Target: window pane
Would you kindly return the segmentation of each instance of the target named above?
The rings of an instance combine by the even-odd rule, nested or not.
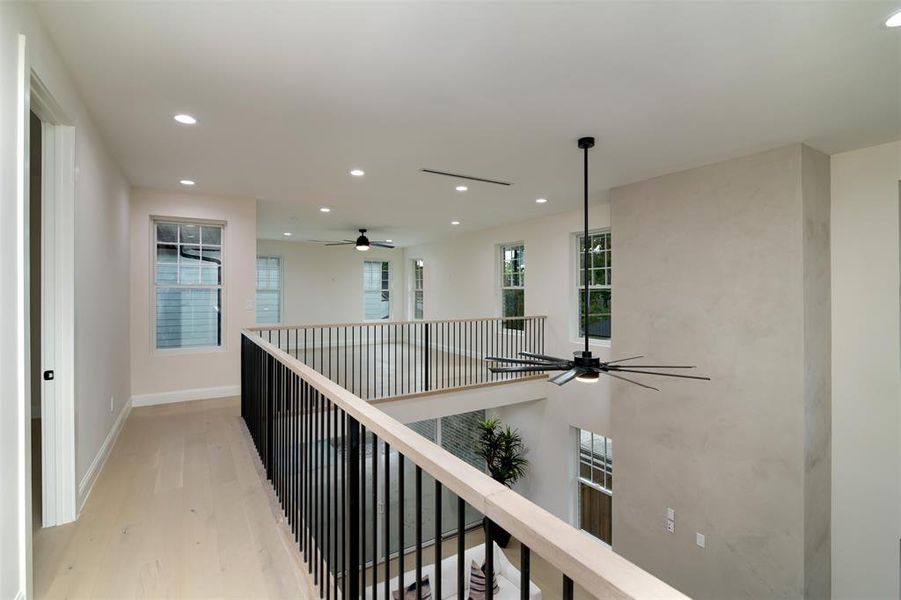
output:
[[[217,265],[221,264],[221,249],[217,248],[210,248],[204,247],[201,254],[201,258],[204,263],[208,265],[212,264]]]
[[[156,300],[156,339],[158,348],[182,348],[220,345],[221,292],[217,289],[193,289],[161,287],[157,289]]]
[[[415,291],[414,310],[414,319],[423,319],[423,291]]]
[[[179,260],[181,264],[199,264],[201,256],[200,251],[200,247],[195,245],[188,245],[186,246],[181,246]]]
[[[186,266],[182,265],[179,270],[179,283],[185,285],[193,285],[200,284],[200,266]]]
[[[437,443],[437,419],[430,419],[411,423],[410,422],[407,426],[414,431],[428,440],[434,443]]]
[[[270,290],[258,290],[256,295],[257,313],[257,324],[276,324],[280,322],[280,311],[279,292]]]
[[[386,261],[364,261],[363,279],[364,283],[364,320],[385,320],[389,318],[390,312],[390,263]]]
[[[178,242],[178,228],[177,224],[161,223],[156,224],[157,237],[157,241],[164,242]]]
[[[480,410],[441,418],[441,446],[462,460],[481,470],[485,468],[485,462],[476,454],[475,449],[478,445],[479,435],[478,423],[485,418],[485,410]]]
[[[157,263],[177,263],[177,246],[173,244],[157,244]]]
[[[390,304],[387,293],[377,291],[364,291],[364,318],[367,320],[387,320],[389,317]]]
[[[173,264],[159,264],[156,268],[156,283],[172,284],[177,282],[178,270],[177,265]]]
[[[256,320],[258,324],[276,324],[281,322],[280,307],[281,303],[280,274],[280,257],[259,256],[257,260],[257,271]]]
[[[524,289],[503,289],[502,314],[503,317],[520,317],[524,316]],[[519,330],[523,329],[524,324],[524,320],[514,320],[516,321],[505,322],[503,326],[507,329],[514,329]]]
[[[221,271],[218,265],[212,265],[206,264],[201,267],[201,283],[207,285],[219,285],[221,282]]]
[[[205,245],[221,245],[221,227],[217,226],[206,226],[202,226],[202,243]]]
[[[200,242],[200,226],[192,224],[184,224],[179,226],[180,232],[180,243],[184,244],[187,243],[191,243],[196,244]]]

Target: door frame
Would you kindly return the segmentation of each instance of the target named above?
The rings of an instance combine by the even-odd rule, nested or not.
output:
[[[29,68],[30,82],[29,114],[32,110],[42,121],[41,232],[41,313],[41,365],[32,365],[31,369],[54,370],[54,379],[41,382],[42,472],[42,526],[49,527],[73,521],[77,518],[77,487],[75,469],[75,374],[74,370],[75,294],[74,286],[75,129],[66,113],[37,74]]]

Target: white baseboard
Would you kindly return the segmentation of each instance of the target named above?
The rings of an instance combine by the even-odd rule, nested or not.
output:
[[[131,400],[128,400],[120,411],[118,416],[97,454],[79,484],[78,489],[78,504],[77,513],[80,513],[102,469],[105,464],[112,449],[130,413],[132,406]]]
[[[131,403],[133,407],[149,406],[206,399],[227,397],[240,395],[240,385],[204,388],[147,394],[135,395],[131,397]]]

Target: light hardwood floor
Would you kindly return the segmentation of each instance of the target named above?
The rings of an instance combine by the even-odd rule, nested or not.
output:
[[[237,397],[133,409],[77,522],[56,528],[37,530],[34,541],[34,589],[37,598],[312,598],[312,589],[278,506],[240,417]]]

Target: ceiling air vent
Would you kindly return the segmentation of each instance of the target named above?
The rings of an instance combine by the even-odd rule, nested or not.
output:
[[[455,178],[494,184],[504,186],[511,186],[512,182],[507,182],[472,176],[441,171],[423,168],[421,172],[430,174],[450,177]]]

